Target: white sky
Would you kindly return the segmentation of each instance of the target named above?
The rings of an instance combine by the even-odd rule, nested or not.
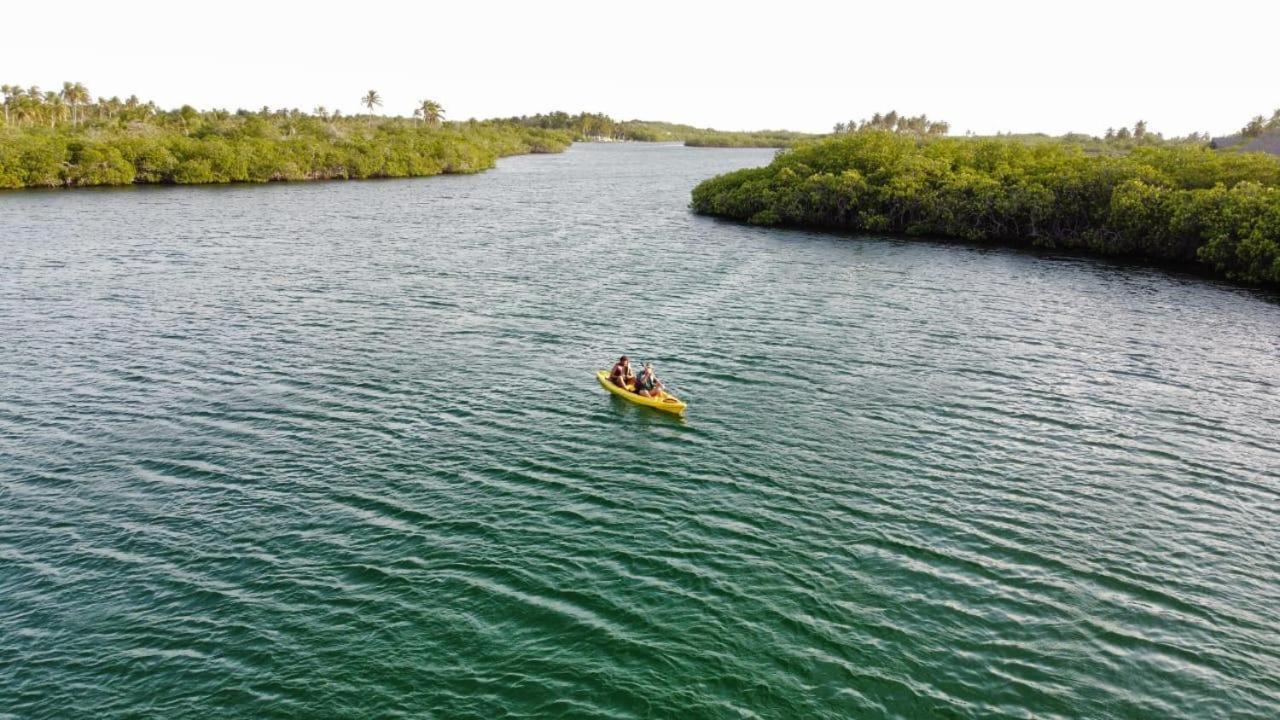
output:
[[[726,129],[778,128],[824,132],[835,122],[891,109],[951,121],[953,132],[1090,132],[1146,119],[1152,129],[1170,135],[1204,130],[1222,135],[1279,106],[1280,2],[1189,4],[1146,2],[964,2],[960,0],[861,3],[790,0],[774,2],[488,2],[252,2],[83,2],[75,1],[8,3],[0,10],[0,81],[52,89],[64,80],[83,81],[94,95],[138,95],[164,106],[337,108],[348,114],[360,111],[357,99],[371,87],[384,96],[384,113],[408,115],[419,98],[441,101],[450,119],[528,114],[555,109],[601,111],[620,119],[658,119]]]

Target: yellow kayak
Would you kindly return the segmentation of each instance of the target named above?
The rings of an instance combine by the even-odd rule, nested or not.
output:
[[[609,371],[600,369],[597,373],[597,379],[603,387],[612,393],[637,404],[678,415],[683,414],[687,404],[663,390],[658,397],[648,397],[637,394],[628,389],[617,386],[609,380]]]

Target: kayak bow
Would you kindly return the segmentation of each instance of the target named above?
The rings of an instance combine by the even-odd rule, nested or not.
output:
[[[637,394],[628,389],[617,386],[609,380],[609,371],[600,369],[597,373],[597,378],[600,384],[610,392],[626,399],[636,404],[679,415],[683,413],[687,406],[684,402],[662,389],[658,397],[648,397]]]

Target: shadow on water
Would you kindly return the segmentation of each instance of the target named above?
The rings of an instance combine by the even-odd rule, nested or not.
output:
[[[621,418],[633,419],[646,425],[651,425],[675,427],[688,427],[687,422],[683,416],[676,415],[633,403],[610,392],[609,397],[614,413]]]
[[[728,219],[696,215],[690,210],[694,223],[720,224],[737,227],[744,236],[764,237],[773,242],[807,244],[822,242],[833,245],[852,240],[892,246],[924,245],[967,253],[998,255],[1031,260],[1047,260],[1055,263],[1073,263],[1102,277],[1111,276],[1122,281],[1129,281],[1136,277],[1162,277],[1184,285],[1198,285],[1256,298],[1273,305],[1280,305],[1280,287],[1259,286],[1230,280],[1218,274],[1211,267],[1188,261],[1165,260],[1131,255],[1106,255],[1079,248],[1045,247],[1014,243],[971,241],[935,236],[902,235],[801,226],[755,226]]]

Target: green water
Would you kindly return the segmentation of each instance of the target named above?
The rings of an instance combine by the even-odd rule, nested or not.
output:
[[[1265,295],[1150,269],[947,245],[737,227],[689,215],[688,190],[702,177],[768,161],[769,151],[584,145],[560,156],[510,158],[482,176],[348,183],[0,194],[0,718],[987,718],[1273,718],[1280,712],[1280,304]],[[608,396],[592,376],[621,352],[651,360],[691,405],[684,422]]]

